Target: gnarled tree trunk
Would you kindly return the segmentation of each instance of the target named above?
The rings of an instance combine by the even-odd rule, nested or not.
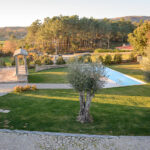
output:
[[[92,122],[93,120],[90,114],[90,107],[91,101],[93,97],[94,96],[90,93],[92,92],[87,92],[86,98],[86,102],[85,99],[85,92],[83,91],[81,92],[80,93],[79,99],[80,101],[80,110],[78,118],[77,116],[77,121],[82,122],[80,123]]]

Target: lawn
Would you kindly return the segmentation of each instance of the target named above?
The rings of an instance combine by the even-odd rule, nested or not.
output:
[[[0,60],[6,61],[5,62],[7,66],[11,66],[11,61],[12,57],[0,57]]]
[[[0,108],[12,110],[7,114],[0,113],[0,128],[27,130],[46,131],[57,132],[80,133],[93,134],[126,135],[150,135],[150,86],[148,85],[144,85],[140,86],[126,87],[116,88],[104,89],[100,92],[98,92],[93,100],[91,109],[91,113],[94,119],[94,122],[90,124],[81,124],[75,121],[79,110],[78,94],[72,90],[40,90],[32,92],[26,92],[19,94],[12,93],[2,97],[0,97]]]
[[[133,86],[104,89],[103,89],[96,94],[92,102],[91,109],[91,113],[94,119],[94,122],[90,124],[81,124],[75,121],[79,110],[79,106],[78,93],[72,90],[40,90],[29,92],[25,92],[20,94],[12,93],[9,94],[0,98],[0,109],[8,109],[12,111],[7,114],[0,113],[0,128],[16,129],[27,130],[58,132],[77,133],[96,134],[111,135],[150,135],[150,84],[145,85]],[[117,65],[110,67],[120,71],[138,78],[143,80],[143,72],[137,71],[139,68],[137,64],[135,65]],[[55,72],[65,72],[67,69],[61,69],[50,71],[50,73]]]
[[[69,82],[67,80],[67,68],[58,68],[56,69],[51,69],[38,72],[35,72],[34,69],[30,69],[29,72],[29,82],[32,83],[65,83]]]
[[[68,83],[67,78],[67,68],[58,68],[56,69],[51,69],[43,71],[37,72],[34,71],[34,69],[30,69],[29,72],[29,82],[32,83]],[[141,80],[144,80],[143,72],[140,68],[142,67],[138,64],[125,64],[121,65],[112,65],[107,67],[109,67],[120,72],[127,74]]]

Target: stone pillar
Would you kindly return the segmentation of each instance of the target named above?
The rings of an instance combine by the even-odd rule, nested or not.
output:
[[[16,75],[18,75],[18,57],[16,55],[15,57],[16,69]]]
[[[28,71],[27,60],[26,56],[24,56],[24,63],[25,67],[26,75],[28,75]]]

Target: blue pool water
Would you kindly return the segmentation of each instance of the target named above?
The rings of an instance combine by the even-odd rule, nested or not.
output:
[[[136,85],[144,84],[144,82],[131,78],[122,73],[119,72],[111,69],[107,67],[105,67],[106,76],[111,80],[115,82],[121,86]]]

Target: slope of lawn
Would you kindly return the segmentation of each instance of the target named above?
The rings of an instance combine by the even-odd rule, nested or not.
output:
[[[0,109],[8,109],[12,111],[7,114],[0,113],[0,128],[41,131],[59,132],[76,133],[96,134],[115,135],[150,135],[150,85],[143,85],[141,86],[135,86],[116,88],[104,89],[98,92],[93,100],[91,108],[91,113],[94,119],[94,122],[90,124],[81,124],[76,121],[76,117],[78,113],[79,109],[78,93],[77,93],[72,90],[40,90],[32,92],[26,92],[19,94],[12,93],[2,97],[0,97]]]
[[[32,83],[65,83],[69,82],[67,80],[67,68],[58,68],[56,69],[51,69],[38,72],[35,72],[34,69],[30,69],[29,72],[29,82]]]
[[[92,102],[91,109],[91,113],[93,117],[94,122],[90,124],[81,124],[76,121],[76,117],[78,113],[79,109],[79,105],[78,94],[72,90],[39,90],[30,92],[26,92],[19,94],[11,93],[0,98],[0,109],[8,109],[12,111],[7,114],[0,113],[0,128],[17,129],[26,130],[45,131],[56,132],[79,133],[94,134],[117,135],[150,135],[150,84],[146,84],[144,85],[123,87],[104,89],[98,92]],[[143,72],[139,70],[139,65],[137,64],[135,65],[115,65],[110,67],[112,68],[137,78],[143,79]],[[62,69],[53,72],[65,72],[66,69]]]

